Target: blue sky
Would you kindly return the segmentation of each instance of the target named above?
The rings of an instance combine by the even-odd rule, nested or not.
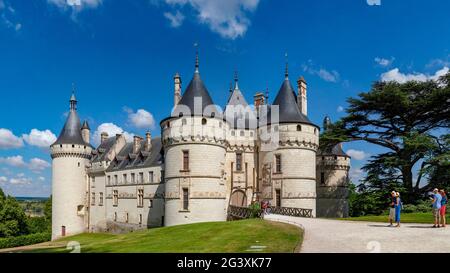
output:
[[[20,196],[48,196],[51,191],[51,160],[46,146],[58,135],[65,121],[72,84],[75,83],[80,117],[89,121],[93,134],[97,129],[122,130],[130,134],[144,134],[149,127],[154,135],[159,135],[159,121],[169,115],[173,101],[173,74],[179,72],[185,87],[192,76],[195,51],[193,44],[199,42],[201,74],[216,104],[224,105],[235,68],[239,71],[240,87],[249,102],[255,92],[269,89],[269,97],[272,101],[283,80],[285,56],[288,52],[290,77],[294,84],[297,77],[304,75],[308,83],[308,110],[310,119],[319,125],[327,113],[334,121],[344,114],[346,98],[368,90],[372,82],[378,79],[404,81],[410,79],[424,80],[445,73],[450,65],[450,2],[442,0],[368,0],[381,5],[368,5],[367,0],[331,1],[230,0],[226,1],[200,0],[0,0],[0,186],[9,194]],[[352,176],[355,181],[362,175],[359,169],[370,155],[380,152],[379,148],[363,143],[349,143],[344,146],[353,155]]]

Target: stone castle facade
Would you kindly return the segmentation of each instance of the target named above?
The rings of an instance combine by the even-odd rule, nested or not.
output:
[[[90,129],[86,120],[82,125],[77,112],[77,100],[73,94],[70,100],[70,111],[66,122],[56,142],[51,145],[52,167],[52,239],[83,232],[122,231],[159,226],[168,226],[209,221],[226,221],[228,205],[247,206],[256,201],[268,201],[274,206],[312,209],[314,217],[344,217],[348,215],[348,174],[350,166],[350,157],[343,152],[341,145],[330,148],[319,147],[320,128],[307,118],[307,84],[303,77],[298,79],[296,93],[289,80],[287,66],[283,82],[272,104],[268,104],[266,95],[258,92],[254,97],[254,104],[249,107],[239,87],[237,76],[224,110],[215,105],[200,75],[197,55],[194,76],[182,94],[182,79],[177,73],[174,78],[174,105],[168,116],[160,122],[162,136],[153,138],[149,132],[144,137],[134,136],[133,142],[128,142],[122,134],[111,136],[102,132],[99,146],[94,148],[90,142]],[[324,129],[328,128],[331,122],[327,116],[324,122]]]

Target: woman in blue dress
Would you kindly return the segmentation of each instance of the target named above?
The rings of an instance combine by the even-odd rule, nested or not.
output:
[[[396,227],[400,227],[400,216],[402,207],[402,203],[400,197],[400,193],[398,192],[396,192],[395,209],[395,222],[397,223]]]

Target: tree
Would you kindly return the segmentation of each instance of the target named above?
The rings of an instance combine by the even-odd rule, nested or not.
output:
[[[415,200],[427,187],[419,187],[423,182],[424,175],[434,176],[446,171],[445,166],[448,166],[448,146],[442,145],[442,139],[448,138],[448,129],[450,125],[450,73],[435,81],[430,80],[425,82],[410,81],[405,83],[389,82],[375,82],[370,91],[360,93],[357,98],[346,99],[349,105],[346,111],[347,115],[331,126],[321,137],[321,145],[330,146],[340,142],[357,141],[364,141],[385,148],[388,152],[375,156],[363,169],[369,174],[365,179],[366,184],[380,188],[386,188],[386,183],[400,183],[405,191],[407,201]],[[420,164],[417,178],[413,180],[413,167]]]
[[[27,222],[27,218],[23,210],[15,198],[10,196],[6,196],[0,188],[0,238],[5,237],[12,237],[27,234],[28,230]]]

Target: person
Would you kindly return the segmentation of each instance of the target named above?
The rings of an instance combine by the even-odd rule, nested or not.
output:
[[[434,223],[433,228],[439,228],[440,226],[440,211],[441,207],[442,197],[437,188],[436,187],[433,191],[433,196],[432,205],[433,211]]]
[[[397,192],[393,191],[391,193],[391,201],[389,211],[389,221],[390,225],[388,226],[393,226],[393,222],[395,218],[395,207],[396,197],[396,193]]]
[[[400,193],[398,192],[396,192],[395,197],[396,195],[395,204],[395,222],[397,223],[396,227],[400,227],[400,217],[402,206],[401,200],[400,197]]]
[[[440,192],[442,198],[441,203],[440,215],[441,219],[441,223],[442,227],[446,227],[446,206],[448,202],[448,197],[447,199],[446,193],[444,189],[441,189]]]

